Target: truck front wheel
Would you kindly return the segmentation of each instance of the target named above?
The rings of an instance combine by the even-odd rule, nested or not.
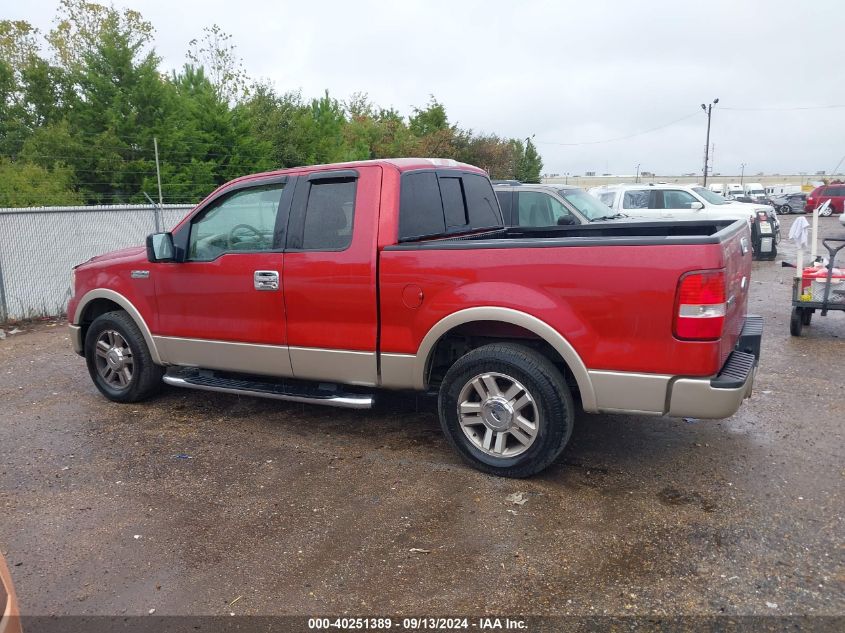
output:
[[[89,373],[96,387],[107,399],[118,402],[136,402],[148,398],[160,389],[164,368],[154,364],[142,334],[138,327],[129,315],[121,310],[99,315],[88,328],[85,339],[84,351]]]
[[[446,438],[463,459],[475,468],[494,475],[519,478],[530,476],[543,470],[557,458],[570,438],[573,426],[573,399],[563,377],[553,363],[540,353],[522,345],[503,343],[483,346],[464,355],[446,373],[439,394],[439,418]]]

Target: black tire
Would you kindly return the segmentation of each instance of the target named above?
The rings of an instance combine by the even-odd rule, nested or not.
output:
[[[449,443],[468,464],[481,471],[498,476],[521,478],[536,474],[551,465],[560,454],[571,436],[574,419],[573,397],[561,374],[551,361],[536,351],[518,344],[499,343],[483,346],[468,353],[456,361],[447,372],[440,389],[438,404],[441,426]],[[519,382],[524,389],[513,396],[510,403],[522,400],[521,392],[530,397],[535,429],[534,439],[525,449],[514,433],[525,436],[519,428],[501,433],[507,438],[504,443],[514,445],[513,451],[525,450],[513,456],[495,456],[484,452],[469,436],[473,431],[464,432],[459,413],[459,399],[465,388],[469,389],[473,379],[484,373],[495,373],[500,384],[511,380],[513,389]],[[486,422],[480,422],[474,427],[466,427],[487,432]],[[493,411],[497,422],[500,417]],[[506,414],[509,420],[514,416]]]
[[[785,204],[781,206],[780,211],[781,214],[790,214],[792,213],[792,209],[790,205],[789,204]]]
[[[803,312],[802,317],[802,326],[808,326],[811,324],[812,316],[814,311],[811,309],[805,308],[801,311]]]
[[[790,325],[790,332],[792,336],[800,337],[802,332],[804,315],[803,317],[804,308],[794,307],[791,314]]]
[[[131,317],[125,311],[113,311],[97,317],[88,328],[85,338],[84,350],[89,373],[95,385],[102,394],[110,400],[123,403],[136,402],[149,398],[161,389],[164,368],[154,364],[148,348],[141,332]],[[115,332],[119,334],[129,352],[125,356],[131,359],[131,378],[127,379],[125,385],[116,385],[108,381],[101,372],[99,366],[107,362],[102,357],[98,360],[96,348],[101,335],[107,336],[109,332]]]

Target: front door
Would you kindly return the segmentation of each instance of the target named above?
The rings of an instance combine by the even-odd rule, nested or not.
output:
[[[239,187],[219,197],[197,213],[180,231],[188,231],[187,239],[180,240],[186,245],[185,261],[177,263],[161,263],[153,265],[158,310],[153,332],[165,361],[176,364],[268,374],[289,375],[290,369],[287,342],[283,291],[284,261],[281,227],[287,218],[285,206],[290,204],[290,195],[285,195],[285,179]]]
[[[687,191],[666,189],[661,191],[662,195],[664,212],[667,217],[678,219],[704,219],[707,215],[702,203],[694,196]],[[702,206],[696,210],[694,206]]]

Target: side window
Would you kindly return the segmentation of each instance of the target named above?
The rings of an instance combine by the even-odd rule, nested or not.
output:
[[[354,214],[354,206],[357,180],[349,178],[333,180],[319,180],[311,183],[305,214],[301,250],[342,250],[348,248],[351,243]]]
[[[557,226],[559,218],[570,215],[569,210],[559,201],[550,195],[542,192],[528,192],[518,192],[518,210],[519,226],[540,227]]]
[[[470,227],[474,229],[498,227],[504,224],[497,198],[488,179],[480,175],[468,173],[463,175],[462,179],[466,198],[468,219]]]
[[[191,222],[188,250],[188,261],[210,261],[225,253],[246,251],[251,252],[269,251],[274,249],[275,226],[282,192],[284,185],[280,183],[240,190],[214,203],[196,219]]]
[[[410,239],[441,234],[445,232],[445,225],[442,204],[436,174],[432,172],[411,172],[403,175],[401,181],[399,229],[399,239]]]
[[[652,190],[633,190],[624,192],[623,203],[623,209],[640,209],[657,208],[652,202]]]
[[[699,201],[689,193],[681,190],[663,190],[663,196],[664,208],[669,209],[690,209],[692,203]]]
[[[608,192],[599,194],[599,199],[602,203],[611,208],[613,207],[615,196],[615,192]]]
[[[462,183],[460,177],[439,177],[439,184],[446,224],[447,228],[462,227],[466,226],[468,222],[465,198]]]

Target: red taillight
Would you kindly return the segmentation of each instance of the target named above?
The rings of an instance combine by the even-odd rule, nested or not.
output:
[[[815,198],[811,196],[807,198],[807,204],[812,204],[815,202]]]
[[[726,299],[725,274],[723,270],[717,271],[695,271],[687,273],[680,279],[677,293],[674,331],[676,338],[698,340],[713,340],[721,337],[727,308]]]

